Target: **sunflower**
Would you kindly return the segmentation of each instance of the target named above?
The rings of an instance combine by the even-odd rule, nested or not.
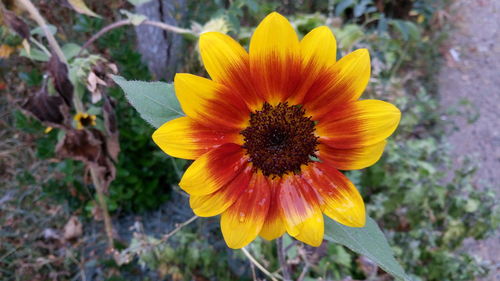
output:
[[[85,127],[94,126],[96,125],[96,116],[94,115],[82,112],[77,112],[74,117],[73,119],[75,120],[77,129],[80,130],[84,129]]]
[[[363,200],[354,185],[339,170],[361,169],[372,165],[381,157],[388,137],[395,131],[400,119],[400,111],[389,103],[377,100],[359,100],[370,78],[370,59],[367,49],[359,49],[336,61],[336,41],[329,28],[322,26],[314,29],[300,40],[290,23],[278,13],[271,13],[257,27],[251,39],[248,52],[229,36],[215,32],[202,33],[199,43],[202,60],[212,80],[179,72],[174,79],[176,95],[186,116],[167,122],[154,132],[153,140],[166,153],[174,157],[194,160],[183,176],[179,184],[190,196],[190,205],[196,215],[203,217],[221,215],[221,231],[229,248],[242,248],[259,236],[271,241],[286,233],[312,246],[319,246],[323,240],[324,228],[324,214],[338,222],[351,227],[362,227],[365,223],[365,209]]]

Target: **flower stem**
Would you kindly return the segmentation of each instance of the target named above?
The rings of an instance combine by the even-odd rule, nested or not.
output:
[[[58,57],[63,63],[67,64],[67,61],[62,50],[54,37],[48,28],[46,22],[37,9],[30,0],[17,0],[26,10],[40,27],[44,32],[49,44],[51,48]]]
[[[124,26],[129,25],[133,25],[133,22],[129,19],[124,19],[126,20],[121,20],[110,24],[106,26],[99,31],[95,34],[87,41],[84,44],[80,50],[77,56],[80,56],[83,52],[86,49],[94,42],[106,33],[114,29]],[[142,25],[148,25],[157,27],[162,29],[168,31],[181,34],[189,34],[196,35],[192,30],[186,29],[181,28],[158,21],[145,20],[139,24]]]
[[[288,265],[286,259],[286,254],[283,247],[284,242],[282,237],[276,239],[277,250],[278,260],[280,264],[283,276],[283,280],[286,281],[292,281]]]
[[[241,247],[242,252],[245,254],[252,264],[253,264],[266,275],[271,278],[272,281],[278,281],[275,276],[270,272],[263,266],[249,253],[247,249],[243,247],[242,249]]]
[[[109,246],[110,250],[114,248],[113,233],[112,224],[110,216],[108,211],[104,193],[103,188],[99,179],[97,168],[91,166],[90,169],[92,180],[96,190],[98,203],[103,215],[106,234],[108,239]]]
[[[159,241],[163,242],[167,241],[169,238],[179,231],[185,226],[191,223],[197,219],[199,217],[195,215],[186,221],[177,225],[177,227],[170,232],[163,236],[161,240]]]

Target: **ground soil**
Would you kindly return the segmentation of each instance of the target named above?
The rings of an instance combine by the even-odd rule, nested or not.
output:
[[[451,117],[459,129],[450,134],[449,139],[453,147],[453,157],[458,163],[466,157],[472,157],[480,165],[474,180],[477,188],[481,189],[488,185],[495,187],[497,198],[500,198],[500,78],[500,0],[460,0],[453,3],[450,12],[450,19],[454,26],[451,32],[445,51],[446,62],[440,72],[439,79],[439,90],[443,112],[447,111],[457,105],[470,103],[468,112],[473,114],[478,113],[478,119],[472,123],[467,120],[472,115],[461,114]],[[497,230],[496,235],[487,240],[479,242],[472,241],[464,247],[472,253],[492,263],[494,269],[485,280],[500,280],[500,231]]]

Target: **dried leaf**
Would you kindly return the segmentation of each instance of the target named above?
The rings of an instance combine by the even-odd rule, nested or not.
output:
[[[90,9],[88,7],[83,0],[67,0],[71,7],[76,11],[81,14],[85,14],[86,15],[100,18],[101,17]]]
[[[91,99],[92,103],[96,103],[102,99],[102,94],[101,89],[99,89],[98,85],[107,86],[106,82],[99,78],[95,73],[95,72],[91,71],[88,76],[87,81],[87,88],[91,93]]]
[[[68,106],[72,106],[73,91],[74,89],[72,84],[69,79],[67,65],[60,61],[57,55],[53,54],[48,62],[47,66],[49,73],[53,80],[54,86],[56,90],[64,100]]]
[[[92,128],[80,130],[70,129],[66,133],[56,146],[56,153],[61,157],[67,157],[84,162],[88,168],[92,167],[98,169],[98,177],[103,185],[103,189],[106,191],[109,185],[116,175],[116,169],[110,157],[107,146],[106,139],[101,131]]]
[[[30,33],[29,26],[19,17],[13,12],[5,9],[2,9],[4,22],[13,30],[22,37],[22,38],[27,39],[30,37]]]
[[[109,63],[104,60],[99,60],[93,65],[87,77],[87,88],[91,93],[91,99],[93,103],[100,101],[107,88],[112,82],[111,74],[117,74],[117,68],[115,64]]]
[[[101,148],[102,142],[93,135],[90,130],[68,130],[56,147],[57,154],[63,157],[67,157],[82,161],[88,164],[97,163],[98,159],[102,153]]]
[[[120,150],[119,139],[119,134],[117,126],[114,103],[111,98],[106,96],[104,100],[103,109],[104,122],[106,133],[109,136],[106,140],[107,151],[108,151],[110,157],[115,161],[117,160]]]
[[[82,224],[76,216],[72,216],[68,221],[64,227],[63,234],[64,239],[67,240],[71,240],[79,238],[83,233]]]
[[[117,68],[116,64],[112,63],[108,63],[108,68],[110,68],[113,74],[117,74],[118,72],[118,66]],[[109,74],[106,76],[110,76]]]
[[[56,127],[61,127],[66,125],[68,120],[67,116],[69,116],[69,108],[64,102],[63,98],[59,96],[52,96],[48,95],[46,85],[43,85],[41,89],[36,93],[28,98],[21,107],[30,114],[48,125]]]

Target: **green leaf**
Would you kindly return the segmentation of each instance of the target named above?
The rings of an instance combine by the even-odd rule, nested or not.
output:
[[[31,35],[37,35],[44,36],[45,38],[45,33],[42,28],[42,27],[39,26],[31,30]],[[53,25],[47,24],[49,25],[46,25],[49,31],[53,36],[57,31],[57,27]]]
[[[325,232],[325,240],[332,242],[338,243],[347,247],[357,253],[367,257],[376,263],[385,271],[400,280],[411,280],[405,273],[403,269],[395,259],[392,251],[384,235],[374,220],[368,217],[365,227],[361,228],[353,228],[342,225],[330,219],[326,219]]]
[[[63,53],[68,60],[72,59],[74,57],[80,52],[81,48],[80,46],[74,43],[68,43],[61,47]]]
[[[119,12],[128,18],[134,26],[138,26],[143,22],[148,19],[145,15],[132,13],[126,10],[123,9]]]
[[[130,103],[140,114],[142,118],[156,128],[160,127],[164,123],[173,119],[184,116],[184,114],[176,97],[174,92],[173,85],[168,83],[160,82],[132,81],[128,81],[120,76],[112,76],[112,78],[123,90]]]
[[[404,41],[411,40],[420,40],[421,35],[420,32],[419,28],[413,23],[409,21],[399,20],[390,20],[389,23],[393,26],[400,32],[402,36]]]
[[[30,54],[27,53],[25,49],[23,49],[20,51],[20,55],[31,59],[37,61],[46,62],[50,60],[49,56],[42,51],[36,48],[31,48],[30,53]]]
[[[148,2],[152,0],[128,0],[128,2],[129,2],[135,6],[138,6]]]

